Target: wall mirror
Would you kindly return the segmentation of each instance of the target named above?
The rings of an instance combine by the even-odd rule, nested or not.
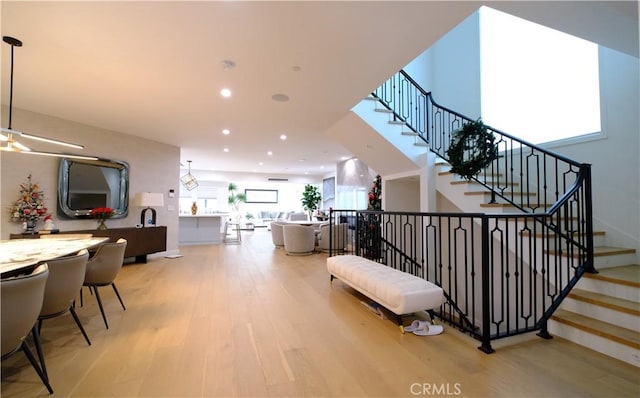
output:
[[[112,218],[125,218],[128,213],[129,194],[128,190],[129,180],[129,166],[127,162],[106,159],[92,160],[84,160],[65,158],[60,161],[58,192],[58,215],[64,218],[91,218],[90,211],[95,208],[109,207],[115,210]]]

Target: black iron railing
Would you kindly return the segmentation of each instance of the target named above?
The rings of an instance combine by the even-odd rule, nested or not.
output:
[[[466,331],[482,342],[480,349],[492,353],[491,340],[538,330],[541,337],[548,337],[547,321],[584,272],[595,272],[593,260],[593,232],[590,164],[579,163],[488,126],[495,136],[500,156],[472,180],[491,192],[491,202],[501,201],[514,206],[512,214],[456,213],[414,213],[346,210],[332,210],[331,221],[349,223],[349,245],[355,253],[428,280],[443,288],[447,301],[437,312],[438,316]],[[452,133],[473,120],[439,105],[404,72],[400,71],[372,93],[387,108],[393,111],[393,120],[401,120],[429,145],[429,149],[446,161]]]

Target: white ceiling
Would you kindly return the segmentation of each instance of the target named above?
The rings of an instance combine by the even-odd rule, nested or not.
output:
[[[337,161],[352,154],[325,133],[362,98],[480,6],[481,2],[225,2],[21,2],[1,1],[2,34],[22,39],[24,46],[15,50],[14,106],[181,147],[181,161],[193,160],[192,169],[316,175],[331,173]],[[2,104],[8,104],[9,46],[2,43]],[[601,30],[615,40],[620,28],[629,26],[614,20]],[[613,8],[623,22],[629,19],[627,2]],[[533,7],[533,17],[559,19],[556,14]],[[220,98],[219,91],[223,86],[233,90],[232,99]],[[270,98],[279,92],[290,96],[289,102],[276,102]],[[527,12],[526,1],[510,8],[512,12]],[[222,60],[233,60],[237,67],[225,71]],[[283,142],[277,137],[284,132],[289,138]],[[221,135],[224,128],[232,130],[229,136]],[[19,120],[13,120],[13,128],[19,129]],[[637,3],[635,27],[637,33]]]

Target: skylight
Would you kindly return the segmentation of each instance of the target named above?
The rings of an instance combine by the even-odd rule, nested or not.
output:
[[[481,7],[480,12],[480,33],[482,113],[483,121],[487,124],[536,144],[588,134],[600,131],[600,113],[598,48],[596,44],[566,34],[487,7]]]

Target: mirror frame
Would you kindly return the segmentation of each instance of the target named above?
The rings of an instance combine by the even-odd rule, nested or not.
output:
[[[118,197],[118,207],[113,207],[114,215],[110,218],[125,218],[128,214],[129,190],[129,165],[127,162],[107,159],[89,160],[84,160],[68,158],[64,158],[60,161],[58,185],[58,215],[64,218],[77,219],[88,219],[93,217],[89,214],[91,210],[76,210],[69,208],[68,204],[69,196],[69,173],[70,167],[74,164],[80,164],[91,165],[99,167],[105,167],[114,169],[118,171],[120,178],[120,191]]]

